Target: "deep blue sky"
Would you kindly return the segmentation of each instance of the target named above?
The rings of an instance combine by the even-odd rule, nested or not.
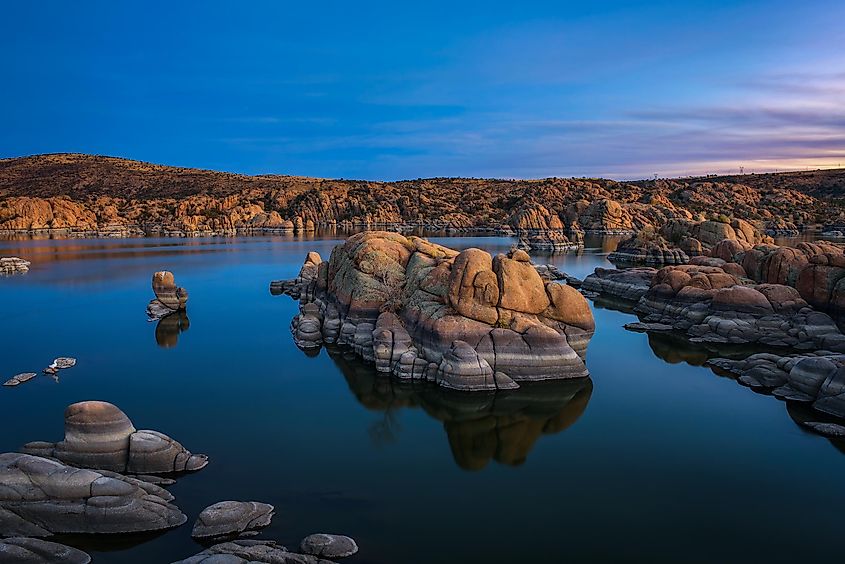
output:
[[[364,2],[36,2],[4,1],[0,27],[3,81],[0,85],[0,158],[47,152],[82,152],[113,155],[161,163],[252,173],[277,173],[346,178],[391,179],[442,176],[540,177],[585,175],[624,178],[737,170],[757,170],[845,164],[845,1],[608,1]]]

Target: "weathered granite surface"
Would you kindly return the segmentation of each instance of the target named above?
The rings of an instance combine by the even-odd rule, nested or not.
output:
[[[593,274],[586,277],[581,286],[581,291],[588,295],[601,295],[632,302],[636,302],[648,291],[657,272],[656,268],[644,267],[639,268],[615,269],[596,268]]]
[[[134,474],[163,474],[199,470],[207,465],[208,459],[205,454],[194,455],[179,443],[165,434],[149,430],[136,430],[127,416],[117,407],[110,403],[99,401],[84,401],[69,406],[65,412],[65,439],[59,443],[33,442],[24,445],[22,452],[38,456],[50,457],[74,466]]]
[[[86,553],[75,548],[37,538],[21,537],[12,537],[10,538],[0,539],[0,563],[13,564],[88,564],[92,558]]]
[[[259,502],[222,501],[205,508],[199,515],[192,530],[192,537],[201,539],[227,537],[245,534],[254,534],[259,529],[269,525],[274,514],[274,506]]]
[[[251,564],[255,563],[272,564],[332,564],[331,561],[325,560],[316,556],[291,552],[285,547],[273,541],[265,540],[237,540],[233,541],[217,544],[191,557],[172,563],[176,564]]]
[[[748,283],[719,267],[692,265],[663,267],[656,273],[651,287],[639,300],[635,309],[645,324],[659,324],[661,330],[667,325],[686,333],[691,342],[729,343],[733,344],[754,343],[776,347],[789,347],[802,350],[829,350],[845,352],[845,338],[831,317],[810,307],[792,287],[780,285]]]
[[[325,343],[347,345],[366,360],[375,362],[378,369],[400,378],[423,379],[461,390],[493,390],[512,387],[514,382],[587,376],[583,356],[595,326],[588,302],[571,286],[543,280],[525,252],[518,250],[494,258],[485,251],[472,248],[459,252],[421,239],[388,232],[368,232],[351,236],[345,243],[334,248],[330,261],[324,261],[314,252],[308,256],[296,280],[272,284],[271,288],[300,299],[300,312],[290,324],[296,344],[304,349],[317,349]]]
[[[157,320],[172,314],[175,312],[185,309],[188,298],[188,292],[184,288],[178,287],[175,283],[174,275],[168,271],[157,271],[152,278],[152,288],[156,297],[147,305],[147,313],[150,320]]]
[[[321,557],[336,559],[351,556],[358,552],[358,546],[354,539],[347,536],[334,534],[320,533],[315,533],[304,538],[301,542],[300,549],[303,553]]]
[[[167,529],[183,524],[188,518],[169,502],[173,497],[158,486],[110,472],[73,468],[56,460],[19,453],[1,453],[0,461],[0,531],[9,536],[43,537],[63,533],[128,533]]]

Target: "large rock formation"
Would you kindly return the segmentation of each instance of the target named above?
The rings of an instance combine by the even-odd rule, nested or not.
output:
[[[728,220],[724,217],[722,220],[694,221],[683,219],[672,219],[658,229],[646,227],[631,237],[619,243],[616,250],[608,256],[609,261],[620,264],[640,264],[656,266],[686,264],[691,258],[706,254],[716,245],[723,241],[732,241],[735,246],[744,249],[760,243],[771,243],[772,239],[746,221],[740,219]]]
[[[156,297],[147,305],[147,314],[151,320],[160,319],[181,310],[185,310],[187,299],[188,301],[188,292],[183,288],[176,286],[174,276],[170,271],[157,271],[152,278],[152,288]]]
[[[635,309],[644,323],[643,329],[672,329],[685,332],[693,342],[729,343],[733,344],[754,343],[778,347],[790,347],[807,350],[824,350],[845,351],[845,337],[829,316],[810,307],[794,288],[782,285],[746,283],[735,275],[717,266],[687,265],[663,267],[655,274],[651,287],[640,299]]]
[[[594,321],[588,303],[573,287],[543,280],[523,250],[495,257],[480,249],[469,249],[459,252],[420,239],[387,232],[371,232],[354,235],[333,250],[330,261],[319,261],[311,254],[296,281],[271,285],[301,300],[301,312],[290,325],[298,346],[311,349],[328,342],[349,346],[364,359],[376,362],[378,369],[401,378],[426,379],[464,390],[498,389],[523,381],[587,376],[583,358],[588,340],[594,330]]]
[[[136,430],[127,416],[117,407],[109,403],[100,401],[85,401],[70,405],[65,412],[65,439],[59,443],[33,442],[26,444],[21,450],[25,453],[53,458],[74,466],[134,474],[162,474],[198,470],[208,465],[207,455],[194,455],[172,438],[156,431]]]
[[[822,241],[813,243],[801,242],[794,247],[781,247],[769,244],[761,244],[750,247],[742,247],[725,242],[721,242],[714,247],[710,254],[742,266],[747,276],[756,282],[787,285],[796,289],[803,299],[813,307],[839,315],[845,314],[845,247],[829,242]]]
[[[162,530],[182,525],[187,517],[169,503],[173,497],[160,487],[111,472],[72,468],[56,460],[18,453],[2,453],[0,458],[0,529],[3,535],[14,536],[43,537],[58,534],[107,533],[127,533]]]

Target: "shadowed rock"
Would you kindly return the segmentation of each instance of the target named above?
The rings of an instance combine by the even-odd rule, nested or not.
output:
[[[205,455],[194,455],[172,438],[156,431],[136,430],[127,416],[118,408],[112,404],[100,401],[86,401],[70,405],[65,412],[65,439],[58,443],[32,442],[24,446],[22,451],[34,455],[52,457],[74,466],[138,474],[158,474],[198,470],[207,465],[208,460]]]
[[[258,502],[221,501],[206,508],[200,513],[192,531],[192,537],[197,538],[215,538],[240,535],[246,533],[253,534],[259,529],[269,525],[273,516],[274,506]]]
[[[365,360],[375,362],[378,371],[406,379],[426,379],[451,388],[469,391],[511,388],[521,381],[581,377],[588,375],[583,359],[595,325],[588,303],[574,288],[543,279],[525,251],[517,250],[494,257],[481,249],[469,248],[460,253],[417,237],[407,238],[396,233],[368,232],[355,235],[332,251],[331,259],[315,265],[320,255],[309,254],[297,280],[272,284],[274,288],[300,299],[300,312],[290,324],[295,343],[304,350],[316,350],[324,343],[344,344]]]
[[[317,556],[336,559],[350,556],[358,552],[358,547],[355,541],[350,537],[341,535],[321,533],[317,533],[308,536],[301,541],[300,549],[303,553]]]
[[[19,537],[0,539],[0,563],[33,564],[88,564],[92,558],[86,553],[80,550],[60,544],[35,538]]]
[[[187,517],[171,504],[161,488],[113,473],[72,468],[58,461],[21,453],[2,453],[0,457],[0,529],[5,535],[39,537],[65,533],[125,533],[162,530],[183,524]]]
[[[289,552],[287,548],[273,541],[263,540],[236,540],[234,541],[217,544],[189,558],[172,563],[175,564],[250,564],[255,563],[278,564],[333,564],[316,556]]]

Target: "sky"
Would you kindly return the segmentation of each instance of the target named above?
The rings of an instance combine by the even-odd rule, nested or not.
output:
[[[842,0],[766,1],[539,1],[311,2],[88,2],[4,1],[0,26],[0,158],[55,152],[80,152],[251,174],[289,174],[321,177],[390,180],[443,176],[525,178],[585,176],[621,179],[798,169],[845,165],[845,4]]]

